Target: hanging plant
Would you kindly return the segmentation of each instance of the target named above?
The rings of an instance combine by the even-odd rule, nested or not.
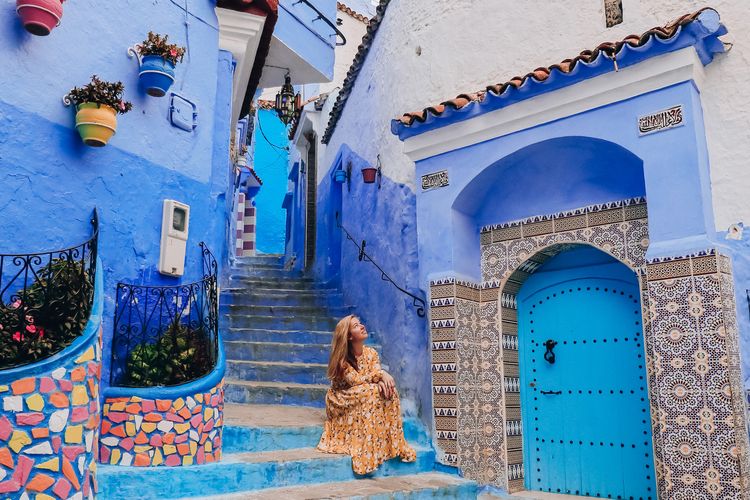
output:
[[[76,127],[85,144],[96,147],[104,146],[116,132],[117,124],[116,113],[124,114],[132,109],[132,103],[123,100],[124,86],[121,82],[110,82],[104,81],[93,75],[90,83],[82,87],[74,87],[65,98],[66,104],[74,104],[76,108]]]
[[[186,49],[176,44],[169,43],[168,36],[149,32],[146,40],[134,48],[139,56],[140,68],[139,78],[141,86],[150,95],[156,97],[164,96],[175,80],[175,66],[178,62],[182,62]]]
[[[63,13],[63,8],[62,3],[66,0],[16,0],[16,11],[19,16],[24,27],[29,33],[39,36],[47,36],[57,26],[59,26]]]

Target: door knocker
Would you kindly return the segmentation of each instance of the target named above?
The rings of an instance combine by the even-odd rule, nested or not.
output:
[[[550,339],[543,344],[547,349],[544,354],[544,358],[548,363],[553,364],[555,363],[555,354],[553,351],[558,342]]]

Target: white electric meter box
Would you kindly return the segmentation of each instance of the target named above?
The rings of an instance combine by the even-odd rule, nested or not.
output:
[[[165,199],[163,203],[163,211],[159,265],[158,269],[160,273],[171,276],[180,276],[184,275],[184,269],[188,236],[190,207],[177,201]]]

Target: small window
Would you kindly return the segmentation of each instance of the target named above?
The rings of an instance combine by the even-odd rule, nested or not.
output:
[[[614,26],[623,22],[623,13],[622,0],[604,0],[604,4],[606,25],[607,28]]]

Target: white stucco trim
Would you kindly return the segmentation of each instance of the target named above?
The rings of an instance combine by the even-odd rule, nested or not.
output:
[[[232,94],[232,127],[234,128],[238,120],[250,76],[255,59],[266,17],[222,8],[215,8],[219,24],[219,44],[220,48],[231,52],[236,62],[236,66],[234,74]]]
[[[685,81],[693,80],[700,90],[705,76],[704,68],[693,47],[687,47],[677,51],[655,57],[616,72],[612,72],[487,113],[471,119],[436,129],[406,139],[403,144],[405,154],[414,162],[539,125],[606,105]]]

